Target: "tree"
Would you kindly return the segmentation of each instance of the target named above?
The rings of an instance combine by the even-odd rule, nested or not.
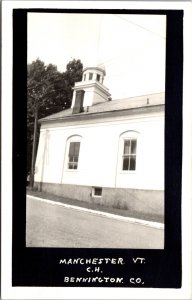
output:
[[[69,100],[70,98],[70,101],[66,103],[66,106],[69,107],[71,106],[71,102],[73,93],[72,87],[74,86],[75,82],[81,81],[82,77],[83,65],[79,59],[77,60],[74,59],[68,63],[66,67],[66,70],[64,74],[64,77],[66,89],[66,95]]]
[[[57,112],[70,107],[72,98],[72,88],[75,82],[81,80],[82,76],[83,65],[80,60],[74,60],[68,63],[66,72],[62,73],[58,71],[56,66],[51,64],[47,66],[39,59],[28,65],[28,69],[27,90],[28,93],[27,98],[27,143],[28,141],[27,150],[27,173],[31,170],[30,181],[30,185],[33,186],[34,168],[35,159],[36,153],[36,148],[39,132],[38,119]]]

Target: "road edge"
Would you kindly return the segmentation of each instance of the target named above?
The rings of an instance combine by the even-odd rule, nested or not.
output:
[[[94,214],[102,216],[109,218],[115,219],[131,223],[133,223],[141,225],[155,228],[160,229],[164,229],[164,224],[162,223],[144,220],[136,218],[120,216],[121,215],[116,215],[114,214],[101,211],[94,210],[86,208],[73,205],[67,204],[61,202],[34,196],[30,195],[27,194],[26,196],[35,200],[37,200],[43,202],[49,203],[49,204],[62,206],[66,208],[78,210],[87,213]]]

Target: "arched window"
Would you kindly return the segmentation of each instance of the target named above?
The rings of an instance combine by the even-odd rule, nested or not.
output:
[[[137,162],[137,153],[138,139],[139,133],[136,131],[126,131],[120,135],[119,155],[120,163],[120,170],[123,172],[131,172],[136,170]]]
[[[67,170],[77,170],[78,168],[79,162],[79,158],[81,142],[82,137],[78,135],[72,135],[74,136],[70,136],[67,140],[66,154],[65,161],[66,162],[65,165]]]

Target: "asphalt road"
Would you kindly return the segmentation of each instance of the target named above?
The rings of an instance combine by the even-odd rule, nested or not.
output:
[[[142,225],[130,223],[126,221],[111,219],[104,216],[97,215],[84,212],[78,210],[39,201],[27,197],[27,209],[26,232],[26,247],[40,247],[85,248],[132,248],[145,249],[162,249],[164,246],[164,230],[149,227]]]

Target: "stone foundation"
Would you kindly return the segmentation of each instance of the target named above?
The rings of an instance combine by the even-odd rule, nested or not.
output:
[[[112,188],[102,187],[102,196],[96,197],[92,195],[92,186],[85,186],[64,184],[42,183],[36,182],[35,187],[40,191],[41,191],[71,199],[93,203],[95,203],[106,206],[140,212],[147,214],[152,214],[162,216],[164,215],[164,191],[146,190],[135,189],[117,188]]]

